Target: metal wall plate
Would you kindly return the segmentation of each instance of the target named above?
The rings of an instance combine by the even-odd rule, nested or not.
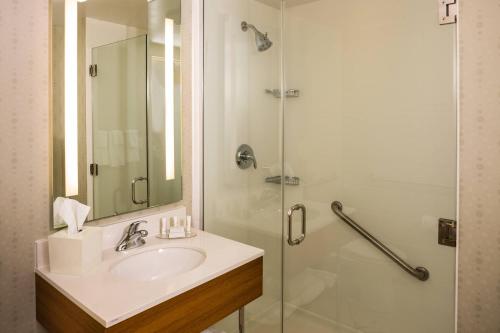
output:
[[[248,145],[247,144],[243,144],[239,146],[235,155],[235,159],[237,166],[241,169],[246,169],[252,166],[252,164],[255,170],[257,167],[257,162],[254,153],[253,149]]]
[[[439,219],[438,234],[438,243],[445,246],[456,247],[457,233],[457,222],[454,220],[441,218]]]
[[[438,0],[439,10],[439,25],[453,24],[457,22],[458,8],[457,0]]]

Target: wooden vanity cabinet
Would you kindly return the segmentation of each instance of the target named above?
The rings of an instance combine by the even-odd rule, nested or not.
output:
[[[149,333],[157,332],[172,333],[199,333],[262,295],[263,289],[263,258],[260,257],[201,285],[144,311],[134,316],[107,328],[103,326],[36,273],[36,316],[39,323],[51,333],[77,333],[126,332]]]

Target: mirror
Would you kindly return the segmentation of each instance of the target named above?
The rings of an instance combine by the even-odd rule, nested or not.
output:
[[[51,0],[51,41],[52,117],[53,199],[60,196],[75,199],[91,207],[89,221],[174,202],[182,200],[181,83],[181,0]]]

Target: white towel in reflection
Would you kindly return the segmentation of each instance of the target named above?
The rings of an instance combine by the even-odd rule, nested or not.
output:
[[[108,136],[108,132],[103,130],[99,130],[95,132],[94,143],[94,162],[100,165],[109,165],[109,153]]]
[[[136,129],[130,129],[126,131],[127,158],[127,162],[130,163],[139,162],[140,160],[140,152],[139,135],[139,131]]]
[[[119,167],[125,165],[125,143],[123,131],[117,130],[113,130],[109,132],[109,139],[108,143],[109,149],[109,159],[110,163],[109,163],[111,167]]]

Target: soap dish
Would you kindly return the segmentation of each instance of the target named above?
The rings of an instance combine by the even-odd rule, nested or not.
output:
[[[160,239],[181,239],[192,238],[198,235],[197,234],[197,233],[193,231],[189,232],[191,233],[186,233],[186,235],[187,236],[183,237],[170,238],[167,233],[167,235],[157,234],[156,237]]]

